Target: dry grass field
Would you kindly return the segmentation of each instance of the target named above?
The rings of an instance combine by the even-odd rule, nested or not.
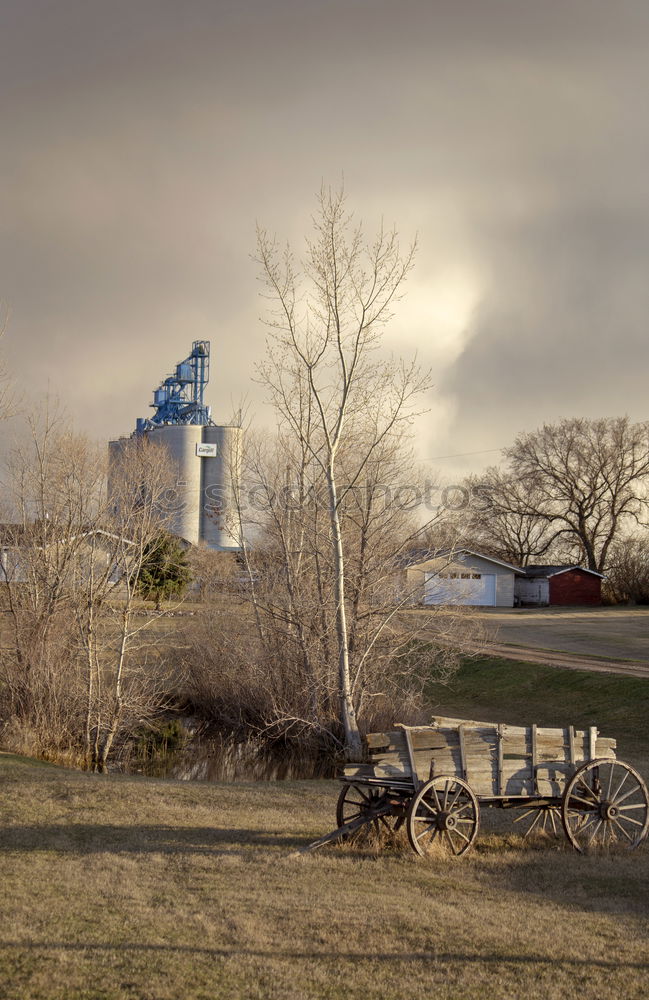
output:
[[[121,776],[93,776],[4,755],[0,757],[2,787],[0,996],[14,1000],[140,1000],[328,999],[353,1000],[509,998],[639,998],[647,996],[649,977],[649,849],[608,857],[581,857],[560,841],[523,842],[510,826],[488,824],[473,853],[462,859],[419,860],[402,845],[378,852],[372,845],[335,848],[295,859],[290,853],[332,827],[337,788],[335,782],[270,783],[227,785],[177,783]]]
[[[649,996],[649,844],[635,852],[581,857],[562,839],[524,842],[508,814],[487,811],[475,849],[464,858],[418,859],[405,843],[345,845],[295,859],[291,853],[333,828],[337,785],[328,781],[222,784],[174,782],[118,775],[96,776],[0,753],[0,856],[2,866],[0,980],[1,1000],[245,1000],[475,1000],[584,1000],[630,1000]],[[433,712],[516,724],[585,725],[596,722],[605,735],[617,737],[619,754],[649,778],[649,680],[482,658],[468,661],[450,686],[431,685],[428,694]]]

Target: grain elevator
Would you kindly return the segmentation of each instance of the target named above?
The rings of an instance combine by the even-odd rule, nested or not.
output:
[[[177,482],[168,502],[171,515],[170,531],[194,545],[201,543],[214,550],[231,551],[240,549],[240,529],[236,511],[235,496],[240,474],[242,433],[240,425],[216,425],[211,418],[211,409],[204,401],[205,388],[209,380],[210,341],[195,341],[188,357],[176,365],[174,372],[165,378],[153,394],[153,416],[138,419],[132,436],[145,435],[168,450]],[[115,456],[128,437],[109,442],[110,453]]]

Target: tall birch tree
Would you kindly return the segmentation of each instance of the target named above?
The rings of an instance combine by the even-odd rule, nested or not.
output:
[[[346,209],[344,191],[321,188],[311,237],[306,240],[306,251],[300,263],[289,246],[284,249],[263,229],[258,230],[257,256],[265,293],[269,302],[267,356],[258,373],[277,412],[282,433],[292,438],[299,451],[320,470],[325,486],[335,606],[335,642],[341,722],[344,728],[346,753],[351,759],[360,756],[361,746],[350,654],[349,602],[346,548],[341,513],[348,495],[362,479],[383,445],[411,421],[417,402],[430,385],[430,375],[413,362],[385,358],[381,352],[383,331],[414,262],[415,244],[402,252],[396,231],[381,227],[370,242]]]

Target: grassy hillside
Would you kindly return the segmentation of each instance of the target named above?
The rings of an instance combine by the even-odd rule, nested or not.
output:
[[[603,1000],[646,996],[649,877],[649,849],[610,858],[580,857],[562,842],[525,845],[508,830],[487,830],[466,860],[437,857],[425,863],[406,849],[337,848],[295,860],[290,853],[332,827],[337,788],[335,782],[229,785],[185,784],[128,777],[87,775],[0,755],[2,825],[0,835],[3,892],[1,897],[0,996],[14,1000],[177,1000],[252,1000],[265,997],[280,1000],[403,1000],[448,1000],[534,998],[569,1000],[593,995]]]
[[[610,674],[585,672],[495,658],[482,657],[465,661],[461,669],[448,685],[430,685],[428,694],[435,713],[519,725],[565,726],[571,724],[578,726],[597,725],[602,735],[614,737],[618,740],[618,755],[632,763],[649,763],[649,680]]]

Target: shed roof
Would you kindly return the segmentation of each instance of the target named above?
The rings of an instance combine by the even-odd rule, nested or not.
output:
[[[517,574],[525,573],[521,568],[489,555],[464,548],[452,549],[431,550],[423,559],[419,553],[416,562],[408,563],[407,568],[411,569],[437,559],[446,559],[451,560],[462,555],[469,555],[479,559],[484,560],[508,569]]]
[[[555,564],[553,565],[529,565],[523,569],[525,574],[528,578],[548,578],[570,571],[578,570],[598,577],[603,579],[605,575],[578,565],[569,565]]]

